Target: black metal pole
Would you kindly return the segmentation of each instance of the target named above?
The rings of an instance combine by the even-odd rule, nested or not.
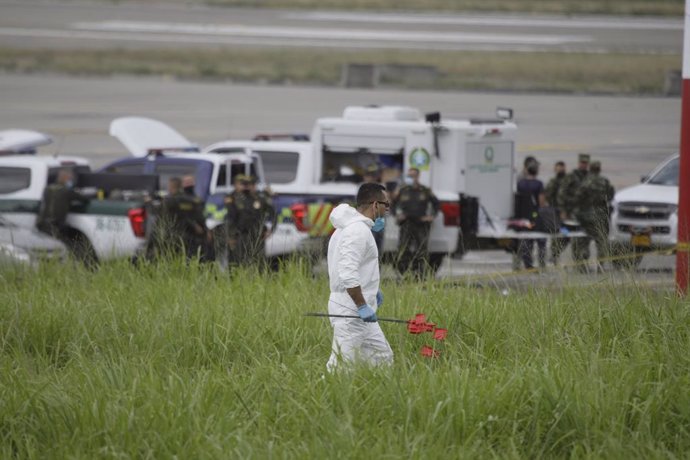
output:
[[[342,318],[353,318],[362,319],[357,315],[339,315],[323,313],[309,312],[304,314],[304,316],[311,317],[326,317],[331,318],[329,317]],[[382,318],[380,317],[376,319],[379,321],[387,322],[402,323],[406,324],[410,321],[405,320],[390,318]]]

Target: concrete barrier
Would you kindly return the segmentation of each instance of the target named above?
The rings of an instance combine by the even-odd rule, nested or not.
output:
[[[671,70],[666,73],[664,85],[664,94],[667,96],[681,96],[682,79],[682,75],[680,70]]]
[[[341,73],[341,86],[347,87],[368,88],[373,88],[381,86],[388,86],[418,88],[427,88],[432,86],[438,81],[439,73],[435,66],[395,64],[365,64],[349,63],[343,65]]]

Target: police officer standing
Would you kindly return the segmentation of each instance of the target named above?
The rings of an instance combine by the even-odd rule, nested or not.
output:
[[[73,189],[74,181],[74,177],[72,171],[68,169],[61,169],[58,173],[56,182],[47,186],[44,190],[37,218],[36,225],[38,230],[64,242],[75,257],[80,258],[79,250],[84,248],[77,247],[79,242],[71,237],[72,230],[66,223],[67,216],[73,202],[84,204],[88,203],[88,199]]]
[[[577,206],[576,215],[585,232],[595,241],[597,252],[597,270],[602,272],[604,262],[609,254],[609,247],[608,242],[610,201],[614,198],[615,190],[607,178],[601,175],[601,165],[599,161],[592,161],[589,167],[589,173],[577,191]]]
[[[265,224],[270,221],[273,229],[276,223],[276,214],[270,197],[266,194],[257,192],[255,188],[255,179],[244,175],[237,175],[235,179],[235,190],[225,198],[225,205],[227,212],[225,219],[229,254],[228,260],[231,265],[244,265],[255,263],[261,266],[265,260],[265,241],[270,235],[270,231]]]
[[[578,154],[578,168],[565,176],[558,193],[558,205],[561,215],[561,220],[564,221],[575,218],[578,205],[577,201],[578,191],[588,174],[588,169],[591,155],[583,153]],[[586,262],[589,258],[589,251],[590,237],[574,237],[572,243],[572,249],[573,259],[577,265],[577,269],[582,272],[587,272]]]
[[[201,262],[212,262],[215,258],[212,232],[205,226],[205,204],[201,198],[196,195],[195,186],[195,179],[193,175],[185,175],[182,179],[182,185],[184,194],[191,199],[194,204],[195,208],[193,212],[195,216],[204,216],[204,229],[205,231],[203,235],[198,235],[193,241],[193,247],[190,248],[192,254],[198,254]]]
[[[203,213],[203,208],[200,204],[201,200],[197,197],[183,193],[182,180],[178,177],[173,177],[168,180],[168,193],[161,203],[160,212],[155,225],[154,234],[156,250],[166,255],[177,256],[183,253],[187,260],[200,256],[200,249],[199,242],[208,234]]]
[[[398,270],[403,274],[409,269],[414,270],[416,274],[420,275],[427,269],[429,262],[428,242],[431,224],[439,210],[439,201],[429,188],[419,183],[419,168],[410,168],[407,173],[404,184],[396,194],[393,203],[393,212],[400,228],[398,255]]]
[[[558,207],[558,195],[566,175],[566,164],[562,161],[557,161],[554,166],[554,175],[548,183],[545,189],[545,194],[548,205],[555,209],[556,216],[560,216],[560,211]],[[554,265],[558,265],[560,255],[566,247],[568,243],[568,239],[554,236],[551,241],[551,259]]]

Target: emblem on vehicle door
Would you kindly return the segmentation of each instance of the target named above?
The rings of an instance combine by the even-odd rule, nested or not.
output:
[[[418,168],[420,171],[429,169],[430,159],[430,154],[426,149],[421,147],[417,147],[412,150],[409,155],[409,159],[410,167]]]
[[[493,147],[491,146],[487,146],[484,151],[484,157],[487,164],[492,164],[493,162],[494,157],[495,153]]]

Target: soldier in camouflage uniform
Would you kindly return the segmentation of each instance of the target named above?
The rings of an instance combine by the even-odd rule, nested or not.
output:
[[[554,176],[548,183],[545,189],[547,204],[555,209],[556,215],[560,216],[560,211],[558,207],[558,194],[561,187],[566,176],[566,167],[564,161],[557,161],[554,166]],[[554,265],[558,265],[560,255],[566,247],[568,243],[568,238],[553,237],[551,241],[551,260]]]
[[[428,242],[431,224],[439,210],[439,201],[429,188],[419,184],[419,170],[415,168],[409,168],[404,184],[396,194],[393,201],[393,213],[396,217],[400,230],[398,253],[398,270],[403,274],[409,269],[414,270],[416,274],[420,275],[429,267],[429,259]]]
[[[177,256],[184,254],[187,260],[201,256],[201,248],[199,242],[203,240],[208,234],[203,213],[203,204],[198,197],[189,195],[183,192],[182,181],[179,177],[169,178],[168,187],[168,193],[162,200],[158,217],[155,222],[153,247],[155,255]]]
[[[598,270],[603,270],[603,264],[609,253],[609,247],[608,243],[610,203],[614,196],[615,190],[607,178],[601,175],[601,163],[594,160],[589,167],[589,173],[577,191],[577,203],[576,216],[586,233],[595,241],[597,252]]]
[[[576,218],[577,202],[577,193],[581,185],[587,176],[590,158],[589,154],[582,153],[578,155],[578,168],[566,175],[560,188],[557,201],[561,216],[561,221],[571,220]],[[572,249],[573,259],[577,265],[578,271],[587,272],[586,262],[589,258],[589,251],[590,237],[574,237],[572,243]]]
[[[227,211],[225,222],[228,241],[229,257],[228,257],[230,265],[247,265],[253,263],[262,266],[265,260],[265,240],[270,236],[270,231],[265,224],[270,221],[273,229],[276,223],[276,214],[270,196],[256,191],[253,185],[254,179],[243,175],[238,175],[235,179],[235,190],[225,198],[225,206]]]

